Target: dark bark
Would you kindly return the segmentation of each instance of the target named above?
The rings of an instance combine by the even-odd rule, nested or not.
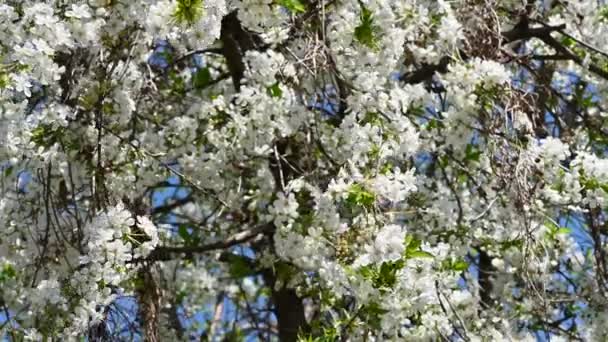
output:
[[[438,64],[423,64],[420,68],[415,70],[411,72],[406,73],[401,76],[401,81],[410,84],[414,84],[430,80],[435,73],[446,73],[450,61],[450,57],[443,56]]]
[[[161,299],[160,290],[157,282],[153,275],[152,271],[149,266],[144,266],[140,272],[139,275],[142,282],[137,290],[137,294],[139,299],[139,318],[142,330],[143,341],[148,342],[159,342],[159,317],[161,306]]]
[[[275,289],[276,277],[272,270],[265,270],[263,273],[265,283],[272,289],[272,300],[275,307],[275,313],[278,322],[279,338],[280,342],[296,342],[299,334],[305,335],[309,332],[310,328],[305,319],[305,309],[301,299],[296,293],[295,289],[290,289],[284,286],[280,289]]]
[[[277,319],[279,324],[279,337],[280,341],[289,342],[296,341],[299,333],[306,333],[308,329],[305,318],[304,311],[304,305],[293,289],[288,289],[284,288],[277,291],[273,291],[273,302],[275,302]]]
[[[110,340],[110,336],[106,327],[106,325],[104,321],[102,321],[90,327],[88,331],[88,341],[93,342],[101,342]]]
[[[237,11],[233,11],[227,15],[222,19],[220,37],[222,44],[222,53],[224,56],[236,91],[239,92],[242,79],[244,75],[245,65],[243,58],[246,52],[254,49],[261,44],[261,39],[256,35],[243,28],[238,18]]]
[[[547,109],[551,98],[551,84],[554,74],[554,70],[549,63],[543,63],[536,76],[537,83],[536,92],[538,96],[536,102],[536,111],[527,113],[528,116],[533,125],[535,135],[540,138],[546,138],[549,134],[545,126],[545,109]],[[558,124],[557,120],[555,124]]]
[[[488,307],[492,305],[493,301],[491,296],[493,287],[491,276],[495,270],[491,262],[491,259],[487,252],[480,249],[478,249],[479,258],[478,263],[478,279],[480,296],[483,306]]]

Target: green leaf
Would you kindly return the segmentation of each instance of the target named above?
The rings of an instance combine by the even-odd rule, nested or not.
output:
[[[405,266],[405,263],[401,260],[393,262],[383,262],[381,266],[379,271],[378,276],[375,280],[375,288],[392,288],[396,284],[397,280],[396,273]]]
[[[390,173],[394,167],[394,166],[391,162],[387,162],[387,163],[381,166],[379,172],[381,174],[385,175]]]
[[[445,15],[442,13],[434,13],[436,14],[432,14],[430,17],[431,26],[438,26],[441,24],[441,20]]]
[[[234,329],[225,334],[224,338],[223,336],[223,341],[230,342],[238,342],[245,341],[245,335],[241,328],[235,325]]]
[[[410,114],[416,116],[424,116],[426,112],[424,106],[415,104],[411,104],[408,108],[407,110],[407,114]],[[437,121],[437,127],[443,127],[443,125],[441,122],[434,119],[431,119],[431,121]]]
[[[421,240],[417,239],[412,235],[406,235],[405,240],[406,252],[409,252],[414,251],[419,249],[422,243]]]
[[[384,262],[380,268],[379,276],[375,281],[377,287],[392,287],[397,281],[396,273],[401,267],[395,267],[396,265],[392,263],[388,262]]]
[[[608,193],[608,183],[602,183],[595,178],[588,177],[584,174],[581,174],[581,176],[580,181],[582,186],[587,190],[594,190],[601,189],[605,192]]]
[[[282,95],[282,91],[280,87],[280,85],[278,82],[267,88],[268,90],[269,95],[272,97],[280,98]]]
[[[375,201],[375,195],[364,188],[359,184],[354,184],[350,187],[346,201],[348,203],[352,205],[362,206],[366,208],[370,208],[374,205]]]
[[[385,288],[392,288],[396,284],[397,280],[396,272],[405,266],[405,262],[402,260],[398,260],[396,261],[388,261],[384,262],[378,267],[374,265],[370,265],[364,266],[359,268],[357,272],[366,279],[372,283],[374,288],[380,289]]]
[[[381,151],[379,146],[377,144],[373,144],[368,153],[368,155],[370,160],[375,160],[379,158],[380,156]]]
[[[389,312],[389,310],[383,309],[380,305],[380,304],[375,302],[371,302],[365,307],[365,311],[368,313],[381,314],[379,315],[384,314]]]
[[[374,268],[370,265],[365,265],[367,266],[363,266],[357,271],[366,279],[374,279],[375,276],[376,278],[376,272]]]
[[[184,78],[182,77],[176,72],[172,70],[172,71],[169,72],[169,79],[172,81],[170,87],[171,85],[171,92],[176,95],[181,96],[182,96],[186,93],[186,89],[185,85]]]
[[[604,22],[608,21],[608,5],[605,5],[600,9],[598,13],[599,15],[600,21]]]
[[[61,127],[59,127],[54,130],[51,125],[39,125],[31,131],[31,140],[36,146],[43,147],[47,148],[52,146],[56,143],[62,140],[64,129]]]
[[[10,79],[7,73],[0,71],[0,89],[3,89],[7,87],[10,83]]]
[[[299,0],[275,0],[276,4],[281,6],[293,13],[302,13],[306,11],[306,5]]]
[[[561,41],[562,45],[563,45],[567,47],[573,47],[575,44],[576,43],[575,40],[569,37],[564,37]]]
[[[414,251],[407,254],[407,258],[435,258],[433,257],[435,256],[428,252],[420,250],[416,251]]]
[[[404,242],[405,246],[406,246],[404,254],[406,259],[417,258],[432,258],[434,257],[431,253],[421,250],[422,241],[416,238],[411,235],[407,235]]]
[[[184,240],[187,245],[191,244],[192,240],[192,236],[191,233],[186,225],[180,225],[178,228],[178,235]]]
[[[469,265],[466,261],[462,260],[458,260],[453,263],[452,264],[452,269],[456,271],[464,271],[468,269]]]
[[[360,43],[370,48],[377,48],[377,37],[379,29],[374,23],[373,17],[373,13],[366,7],[360,2],[361,9],[360,20],[360,25],[355,28],[354,35],[356,40]]]
[[[177,303],[181,304],[186,297],[187,297],[188,293],[186,291],[182,290],[178,292],[176,296],[176,303]]]
[[[504,252],[505,251],[513,247],[518,248],[522,248],[523,244],[523,239],[515,239],[511,240],[508,240],[501,243],[500,244],[500,250]]]
[[[104,279],[102,279],[97,282],[98,289],[102,290],[103,289],[108,285]]]
[[[15,278],[17,274],[17,273],[14,267],[10,264],[5,264],[0,272],[0,282],[3,282],[9,279]]]
[[[449,158],[445,155],[441,156],[439,156],[437,160],[439,165],[443,168],[447,167],[449,164]]]
[[[229,272],[232,277],[237,278],[242,278],[254,275],[256,272],[252,268],[247,258],[243,256],[232,254],[228,254],[226,257],[229,264]]]
[[[382,121],[381,117],[377,112],[369,111],[367,112],[366,112],[361,122],[362,126],[368,123],[372,125],[378,126],[382,126]]]
[[[204,8],[203,4],[203,0],[177,0],[174,12],[173,11],[172,17],[177,23],[182,24],[186,24],[189,26],[193,25],[198,19],[202,17]]]
[[[460,272],[466,271],[468,269],[469,265],[465,260],[461,259],[453,259],[450,258],[443,260],[441,264],[441,269],[445,271],[446,270],[450,270]]]
[[[197,70],[197,71],[193,76],[193,84],[194,88],[199,89],[203,89],[208,86],[211,82],[212,80],[210,72],[208,68],[201,68]]]
[[[434,118],[429,120],[426,126],[427,129],[430,130],[437,128],[441,128],[441,122]]]
[[[381,316],[389,312],[389,311],[383,308],[379,303],[375,302],[371,302],[364,307],[361,311],[361,314],[366,322],[371,328],[376,329],[380,329],[381,323]]]
[[[280,281],[286,282],[290,280],[294,275],[296,273],[292,266],[284,262],[276,262],[274,266],[277,277],[277,279],[282,280]]]
[[[170,50],[164,50],[162,51],[156,52],[159,56],[163,58],[169,65],[173,64],[173,62],[174,58],[173,53],[170,52]]]
[[[546,236],[550,239],[555,239],[557,235],[564,234],[570,234],[571,230],[570,228],[566,227],[561,227],[557,225],[553,222],[549,220],[545,221],[545,225],[547,228]]]
[[[481,152],[479,149],[472,144],[468,144],[466,147],[465,154],[465,160],[468,161],[476,161],[478,162],[480,160]]]

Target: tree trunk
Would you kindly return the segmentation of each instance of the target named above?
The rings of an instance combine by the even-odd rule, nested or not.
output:
[[[243,57],[247,51],[261,48],[262,41],[255,33],[249,32],[243,27],[238,19],[237,11],[233,11],[227,15],[222,19],[222,24],[220,38],[222,42],[222,53],[226,60],[233,82],[236,91],[239,91],[245,68]],[[308,326],[306,322],[304,306],[301,300],[293,289],[283,288],[277,291],[274,287],[276,279],[274,273],[270,270],[264,271],[264,278],[266,285],[270,287],[272,291],[272,297],[278,322],[279,338],[281,342],[291,342],[297,340],[298,333],[308,331]],[[275,177],[275,183],[280,184],[278,173],[279,165],[270,165]],[[279,144],[281,149],[285,148],[285,144]],[[289,175],[284,175],[287,181]],[[270,238],[270,242],[272,245],[272,238]]]
[[[478,281],[480,288],[480,296],[482,304],[486,307],[490,307],[493,302],[491,295],[493,287],[491,276],[495,271],[493,265],[492,267],[491,259],[488,253],[478,248],[479,257],[478,266]]]
[[[274,305],[278,323],[279,339],[282,342],[296,342],[299,333],[305,334],[309,332],[310,328],[306,321],[305,314],[305,309],[301,299],[296,293],[295,289],[290,289],[284,286],[280,289],[275,288],[276,277],[271,270],[265,270],[263,274],[266,285],[269,286],[272,292],[272,300]]]
[[[159,286],[149,266],[145,266],[140,272],[140,278],[142,282],[141,286],[138,290],[139,306],[139,318],[143,335],[143,340],[147,342],[156,342],[160,341],[158,336],[159,326],[159,316],[161,305],[161,298]]]

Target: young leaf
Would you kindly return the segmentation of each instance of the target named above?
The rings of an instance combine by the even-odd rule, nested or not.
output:
[[[306,11],[306,5],[299,0],[275,0],[275,3],[285,8],[291,12],[294,13],[302,13]]]
[[[430,253],[425,251],[419,250],[415,251],[413,251],[408,253],[407,256],[407,258],[431,258],[435,257]]]
[[[175,21],[180,24],[185,24],[189,26],[193,25],[195,21],[202,17],[204,8],[203,0],[178,0],[174,10],[172,16]]]
[[[407,235],[404,242],[406,247],[405,252],[405,259],[418,258],[432,258],[434,257],[431,253],[421,250],[422,240],[417,239],[410,235]]]
[[[192,237],[191,233],[187,227],[188,226],[181,224],[178,228],[178,234],[184,241],[186,245],[187,245],[191,244],[192,238]]]
[[[282,95],[282,91],[280,87],[280,85],[278,82],[267,88],[269,93],[271,97],[275,97],[280,98]]]
[[[370,48],[377,48],[377,35],[379,28],[374,24],[372,12],[366,7],[362,4],[361,4],[360,25],[355,28],[354,36],[358,42]]]
[[[229,264],[229,271],[231,276],[235,278],[242,278],[256,274],[255,271],[251,268],[250,264],[247,260],[247,258],[239,255],[230,254],[227,257]]]
[[[209,85],[212,79],[208,68],[200,68],[193,76],[193,84],[194,88],[199,89],[203,89]]]
[[[464,271],[468,269],[469,265],[466,261],[462,260],[456,260],[452,265],[452,269],[456,271]]]
[[[364,188],[359,184],[353,184],[349,190],[346,202],[352,205],[361,206],[366,208],[370,208],[374,205],[375,201],[375,195]]]

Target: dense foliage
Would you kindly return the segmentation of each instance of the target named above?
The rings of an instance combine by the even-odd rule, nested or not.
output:
[[[601,1],[447,0],[0,0],[0,333],[7,340],[145,340],[418,341],[603,340],[608,333],[608,48],[608,7]]]

